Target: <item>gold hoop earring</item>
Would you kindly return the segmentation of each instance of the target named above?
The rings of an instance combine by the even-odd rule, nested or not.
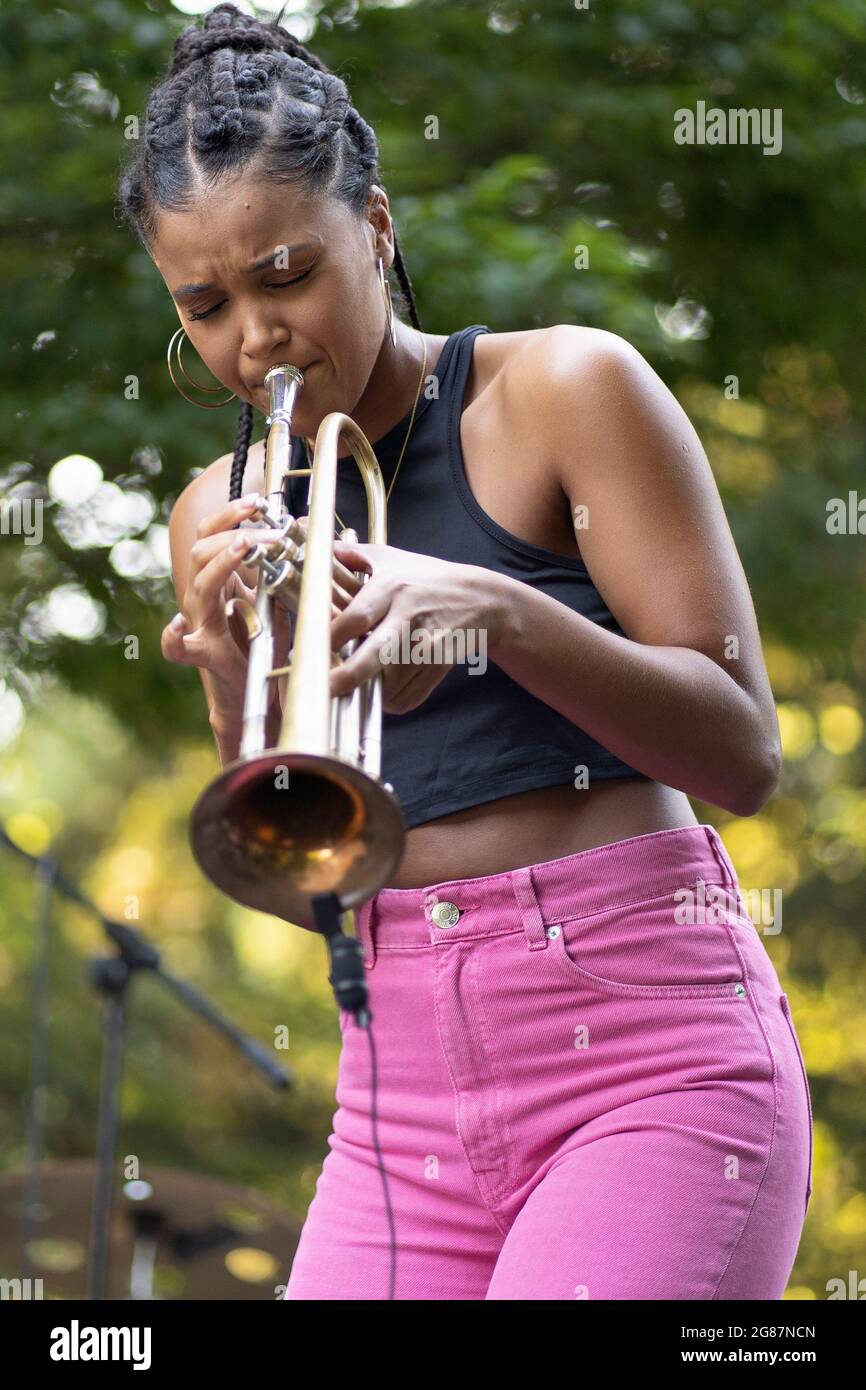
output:
[[[378,272],[385,305],[386,317],[386,327],[391,339],[392,345],[396,346],[396,334],[392,299],[390,286],[384,277],[384,267],[381,255],[378,259]]]
[[[183,376],[189,384],[206,393],[210,394],[229,389],[221,385],[211,386],[204,385],[192,378],[186,369],[182,361],[182,339],[185,335],[185,329],[181,326],[174,334],[169,343],[167,353],[167,362],[170,378],[177,391],[189,402],[201,408],[210,409],[218,409],[228,404],[237,396],[233,391],[228,397],[219,402],[203,402],[196,400],[185,391],[176,378],[172,361],[172,351],[177,340],[181,338],[177,346],[177,363]]]

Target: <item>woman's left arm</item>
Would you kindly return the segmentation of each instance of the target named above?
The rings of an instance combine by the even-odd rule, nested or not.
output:
[[[779,727],[750,592],[705,451],[684,410],[639,352],[613,334],[561,325],[547,334],[535,395],[576,525],[576,538],[593,582],[628,637],[609,632],[528,585],[498,575],[503,616],[487,654],[518,683],[577,724],[617,756],[654,779],[741,816],[754,815],[777,788],[781,765]]]
[[[519,684],[584,730],[610,751],[647,776],[744,817],[756,813],[778,785],[781,757],[778,723],[749,589],[706,454],[684,410],[641,355],[624,340],[601,330],[559,325],[547,331],[532,359],[520,363],[521,402],[538,422],[536,437],[570,505],[580,551],[596,587],[627,636],[615,635],[532,586],[481,566],[461,565],[386,546],[334,546],[343,563],[368,568],[371,577],[332,625],[335,646],[365,632],[369,639],[332,678],[332,692],[344,693],[382,667],[382,638],[400,628],[460,631],[481,627],[486,637],[486,655]],[[384,709],[400,713],[418,706],[447,672],[447,666],[424,664],[385,669]]]

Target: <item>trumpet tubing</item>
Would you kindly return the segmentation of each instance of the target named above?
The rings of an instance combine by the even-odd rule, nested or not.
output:
[[[365,579],[335,562],[333,554],[338,450],[345,440],[362,475],[367,502],[368,541],[385,544],[387,532],[385,485],[371,445],[351,417],[336,411],[323,418],[316,437],[312,469],[291,469],[291,418],[304,378],[298,369],[286,363],[271,369],[264,380],[269,390],[263,507],[254,525],[273,530],[273,544],[253,546],[246,561],[259,567],[254,606],[236,598],[227,605],[228,615],[243,619],[250,643],[239,754],[200,795],[190,817],[190,840],[197,862],[213,883],[236,901],[314,930],[313,895],[335,893],[345,910],[366,901],[388,880],[402,857],[405,838],[404,818],[391,788],[380,780],[382,707],[381,672],[343,697],[330,696],[331,664],[348,658],[362,639],[350,639],[336,656],[332,651],[330,630],[336,592],[353,593]],[[287,480],[313,471],[307,532],[287,510]],[[296,615],[287,666],[275,668],[274,615],[277,602]],[[267,748],[267,723],[273,695],[272,680],[287,680],[278,744]],[[342,537],[357,541],[356,532],[346,530]]]

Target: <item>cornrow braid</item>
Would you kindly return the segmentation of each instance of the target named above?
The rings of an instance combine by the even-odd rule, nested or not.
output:
[[[118,192],[123,213],[146,249],[152,247],[161,210],[183,211],[195,201],[203,180],[207,185],[228,174],[257,169],[268,179],[293,184],[309,194],[326,193],[362,216],[373,183],[383,187],[376,134],[352,105],[345,82],[280,25],[286,5],[272,21],[261,21],[238,10],[234,4],[221,3],[203,15],[203,25],[190,24],[178,35],[166,74],[149,96],[142,138],[132,160],[122,172]],[[243,402],[239,411],[230,481],[230,501],[241,495],[253,424],[253,407]],[[395,233],[394,269],[398,285],[393,292],[395,313],[408,314],[415,329],[421,327],[411,283]]]
[[[245,402],[240,407],[237,422],[233,460],[230,478],[229,501],[237,500],[243,493],[243,482],[252,432],[253,420],[252,406]]]

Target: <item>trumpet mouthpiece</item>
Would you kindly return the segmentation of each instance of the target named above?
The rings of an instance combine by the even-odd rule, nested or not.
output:
[[[300,369],[290,364],[280,364],[271,368],[265,375],[263,384],[269,393],[269,410],[266,423],[268,427],[276,420],[283,419],[289,426],[297,395],[304,383],[304,378]]]

